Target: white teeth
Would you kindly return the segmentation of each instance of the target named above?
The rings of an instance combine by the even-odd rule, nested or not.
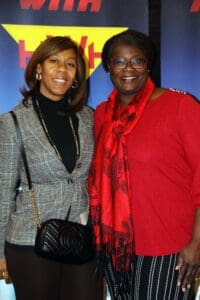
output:
[[[61,83],[65,83],[66,81],[63,79],[56,78],[53,80]]]
[[[123,77],[123,80],[132,80],[136,78],[136,76],[131,76],[127,77]]]

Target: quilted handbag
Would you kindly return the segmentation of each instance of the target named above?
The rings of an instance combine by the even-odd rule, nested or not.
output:
[[[84,226],[84,225],[66,220],[54,219],[50,219],[40,224],[42,225],[38,229],[35,242],[35,252],[40,256],[62,262],[62,263],[75,264],[82,264],[87,262],[94,258],[94,250],[92,230],[88,225]]]

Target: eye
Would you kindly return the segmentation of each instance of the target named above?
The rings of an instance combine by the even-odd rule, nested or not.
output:
[[[70,61],[66,62],[66,65],[67,69],[72,69],[76,68],[76,63],[73,61]]]
[[[145,63],[146,65],[146,60],[143,58],[140,57],[132,59],[131,63],[132,63],[133,66],[144,67]]]
[[[49,61],[50,63],[54,64],[58,64],[59,62],[59,60],[57,58],[51,57],[50,56]]]
[[[122,58],[114,58],[112,61],[113,66],[118,67],[124,67],[126,64],[125,60]]]

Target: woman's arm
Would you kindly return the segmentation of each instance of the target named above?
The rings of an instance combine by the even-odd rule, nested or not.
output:
[[[10,114],[5,114],[0,117],[0,257],[1,261],[0,266],[3,270],[6,266],[4,259],[4,255],[5,235],[6,227],[10,217],[11,212],[15,209],[15,203],[16,187],[17,181],[19,177],[19,157],[20,155],[19,144],[16,137],[16,133],[13,121],[11,118]],[[0,268],[0,276],[2,275]]]
[[[191,285],[197,275],[198,277],[200,266],[200,129],[199,125],[200,119],[200,104],[188,95],[184,95],[180,106],[179,115],[180,135],[184,150],[185,155],[185,159],[192,171],[193,175],[192,180],[191,191],[191,205],[196,209],[194,212],[193,229],[191,238],[188,244],[180,251],[177,263],[176,268],[179,272],[178,281],[178,285],[181,286],[183,291],[186,291]]]

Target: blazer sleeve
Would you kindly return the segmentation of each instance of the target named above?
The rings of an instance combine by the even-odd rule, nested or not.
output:
[[[0,258],[4,258],[4,253],[5,237],[6,227],[9,221],[10,214],[15,208],[15,201],[16,189],[17,183],[19,179],[20,159],[19,141],[17,141],[16,133],[13,121],[9,113],[0,116]]]

